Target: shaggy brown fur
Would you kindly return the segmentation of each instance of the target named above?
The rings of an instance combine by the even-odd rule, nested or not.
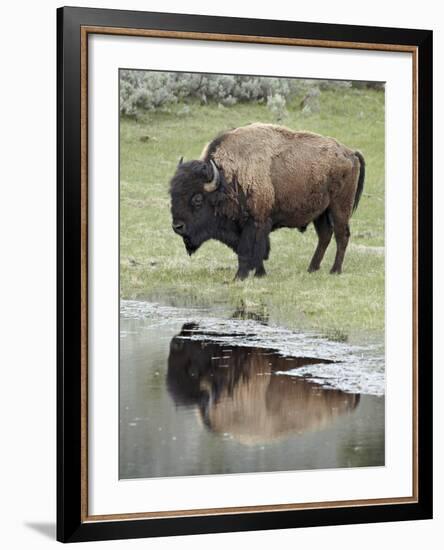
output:
[[[224,174],[227,181],[238,182],[246,197],[249,212],[258,222],[264,222],[274,211],[282,212],[286,219],[286,226],[297,227],[304,227],[325,210],[331,201],[346,202],[340,205],[351,215],[358,180],[360,165],[355,153],[334,139],[309,132],[295,132],[285,127],[271,124],[254,123],[250,125],[230,130],[218,138],[219,145],[212,152],[211,143],[207,145],[200,156],[202,160],[213,159],[219,167],[223,167]]]
[[[222,205],[223,214],[234,219],[239,216],[238,185],[243,192],[248,213],[258,225],[271,223],[272,230],[281,227],[294,227],[303,231],[310,222],[314,223],[319,238],[319,242],[308,271],[316,271],[319,267],[334,231],[337,247],[337,253],[331,273],[341,273],[343,260],[350,235],[348,223],[353,211],[357,206],[363,186],[365,162],[361,154],[346,147],[335,139],[304,131],[295,132],[286,127],[270,124],[255,123],[247,126],[234,129],[221,135],[204,148],[200,159],[207,162],[211,159],[222,169],[226,180],[231,183],[231,194],[235,199]]]

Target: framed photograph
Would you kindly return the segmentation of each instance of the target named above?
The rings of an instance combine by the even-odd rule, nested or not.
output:
[[[58,540],[66,542],[432,518],[432,31],[62,7],[58,12]]]

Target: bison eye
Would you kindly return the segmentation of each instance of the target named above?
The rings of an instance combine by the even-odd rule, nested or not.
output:
[[[195,208],[199,208],[201,205],[202,207],[203,199],[203,195],[200,193],[198,193],[194,195],[191,200],[191,205]]]

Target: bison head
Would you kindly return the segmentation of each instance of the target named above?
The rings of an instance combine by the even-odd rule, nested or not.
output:
[[[190,256],[206,241],[214,237],[216,227],[215,206],[220,199],[218,191],[221,181],[221,174],[213,161],[201,161],[195,160],[183,163],[181,159],[170,184],[172,227],[175,232],[182,237],[187,251]]]

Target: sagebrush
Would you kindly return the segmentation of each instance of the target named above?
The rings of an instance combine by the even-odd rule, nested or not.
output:
[[[279,122],[286,116],[286,106],[289,101],[297,97],[303,98],[307,94],[322,90],[346,89],[352,87],[354,83],[347,81],[314,80],[291,78],[275,78],[254,76],[205,74],[195,73],[165,72],[133,70],[120,70],[120,110],[122,114],[131,117],[136,117],[147,111],[167,110],[172,105],[179,102],[196,101],[202,104],[215,103],[223,107],[229,107],[239,103],[249,102],[266,103]],[[360,85],[371,83],[356,83]]]

